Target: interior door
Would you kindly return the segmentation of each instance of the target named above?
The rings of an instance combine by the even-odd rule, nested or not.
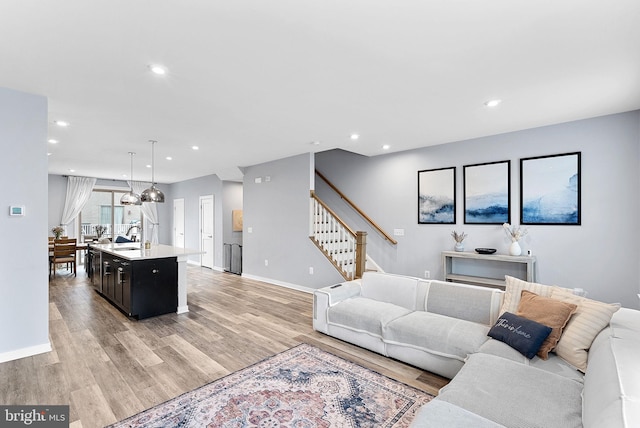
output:
[[[184,206],[184,199],[174,199],[174,231],[173,244],[175,247],[184,248],[185,246],[185,239]]]
[[[200,242],[200,250],[204,252],[201,256],[201,265],[204,267],[213,268],[214,266],[214,195],[200,196]]]

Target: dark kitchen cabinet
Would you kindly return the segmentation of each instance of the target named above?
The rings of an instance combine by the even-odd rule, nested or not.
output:
[[[140,319],[173,312],[177,312],[178,296],[178,267],[176,258],[164,258],[162,259],[154,259],[135,261],[133,263],[131,294],[132,315],[136,315]]]
[[[114,286],[113,291],[113,301],[118,306],[126,313],[130,315],[131,313],[131,292],[132,262],[115,258],[112,260],[113,264],[113,282]]]
[[[101,286],[102,290],[102,294],[106,296],[109,299],[113,301],[114,297],[113,265],[112,257],[110,257],[106,254],[103,254],[102,258],[102,265],[101,269],[102,277],[102,282]]]
[[[103,296],[127,315],[141,319],[177,311],[178,297],[178,268],[177,259],[173,257],[155,259],[133,260],[117,257],[108,253],[92,249],[91,260],[91,276],[93,285]]]

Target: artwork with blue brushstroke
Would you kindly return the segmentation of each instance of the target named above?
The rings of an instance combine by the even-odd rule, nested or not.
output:
[[[580,224],[579,211],[579,154],[571,154],[571,155],[529,160],[525,160],[522,164],[523,181],[522,186],[523,203],[522,208],[522,224]]]
[[[465,223],[488,224],[501,224],[510,222],[509,191],[509,181],[510,161],[478,165],[465,166]]]
[[[455,204],[454,200],[455,194],[455,168],[448,168],[448,169],[424,171],[419,171],[418,223],[430,223],[451,224],[455,223]]]

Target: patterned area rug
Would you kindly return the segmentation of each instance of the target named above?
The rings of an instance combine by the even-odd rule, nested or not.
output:
[[[110,427],[244,427],[274,428],[279,427],[309,428],[322,427],[405,427],[409,425],[419,407],[430,401],[433,396],[309,345],[302,344],[251,366],[119,422]]]

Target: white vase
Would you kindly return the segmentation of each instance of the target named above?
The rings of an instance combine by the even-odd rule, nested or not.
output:
[[[457,252],[463,252],[464,250],[464,244],[461,242],[456,242],[455,247],[454,245],[454,250]]]
[[[509,254],[513,256],[520,256],[522,251],[518,241],[513,241],[510,246],[509,249]]]

